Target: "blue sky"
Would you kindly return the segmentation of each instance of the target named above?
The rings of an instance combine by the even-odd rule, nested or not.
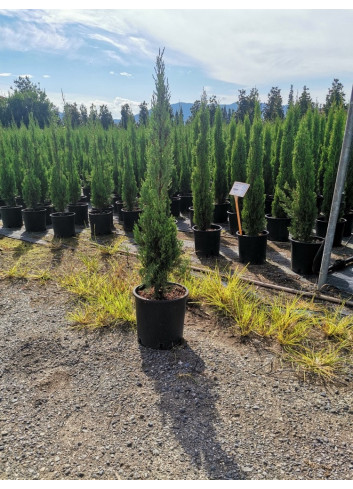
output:
[[[39,83],[54,104],[62,108],[62,91],[66,101],[99,106],[105,103],[116,118],[120,118],[121,104],[129,103],[134,113],[138,112],[138,105],[145,100],[149,105],[154,87],[153,77],[155,61],[159,48],[166,48],[164,57],[171,95],[171,102],[193,102],[199,98],[204,87],[209,96],[215,95],[220,103],[231,103],[237,101],[239,88],[249,90],[254,87],[259,90],[261,101],[266,102],[271,86],[278,86],[286,104],[290,85],[300,94],[304,85],[308,86],[313,100],[323,104],[334,77],[343,82],[346,97],[349,101],[353,80],[353,10],[348,10],[344,2],[336,2],[337,10],[322,10],[303,8],[300,1],[297,10],[278,10],[275,3],[265,10],[256,9],[256,2],[248,2],[249,10],[227,9],[227,2],[217,2],[218,10],[206,8],[202,10],[195,7],[192,2],[179,1],[176,8],[171,2],[169,10],[158,9],[158,3],[148,2],[148,10],[140,8],[139,2],[130,1],[131,10],[105,10],[104,0],[98,9],[92,4],[91,8],[59,9],[55,1],[50,3],[53,9],[43,9],[40,1],[27,11],[19,2],[13,1],[10,9],[0,9],[0,95],[7,95],[14,80],[21,75],[28,75],[34,83]],[[69,2],[71,7],[79,7],[76,2]],[[60,7],[66,7],[66,3],[60,2]]]

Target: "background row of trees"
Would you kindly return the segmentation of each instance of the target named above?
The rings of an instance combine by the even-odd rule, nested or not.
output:
[[[74,128],[98,121],[105,130],[115,124],[113,117],[106,104],[101,105],[98,109],[93,103],[88,110],[84,104],[66,103],[63,95],[64,109],[63,117],[38,84],[33,84],[27,76],[14,80],[14,86],[7,97],[0,97],[0,122],[2,126],[7,127],[15,124],[18,128],[23,123],[28,127],[30,114],[42,129],[53,121],[65,124],[65,115],[70,117],[71,124]],[[287,103],[285,106],[281,94],[281,90],[277,87],[271,87],[266,104],[262,104],[262,118],[266,121],[273,121],[277,118],[284,118],[287,108],[294,104],[299,105],[302,117],[309,108],[317,108],[327,114],[332,104],[340,105],[345,103],[345,94],[343,90],[343,85],[335,78],[328,91],[325,104],[320,106],[312,100],[308,87],[304,86],[301,94],[294,97],[293,85],[291,85]],[[221,105],[215,95],[210,96],[207,102],[210,118],[210,126],[214,125],[216,109],[221,106],[222,119],[226,123],[230,123],[232,119],[243,122],[247,114],[251,122],[253,121],[256,103],[259,102],[259,91],[253,87],[248,94],[245,89],[238,90],[237,110],[231,109]],[[170,114],[172,119],[181,117],[185,123],[189,123],[193,121],[201,105],[201,100],[197,100],[192,104],[190,117],[185,121],[181,110],[174,113],[170,107]],[[126,129],[130,119],[136,121],[128,102],[121,107],[121,116],[118,125]],[[149,117],[148,104],[144,100],[139,106],[139,113],[136,119],[139,125],[147,125]]]
[[[173,160],[174,164],[169,189],[170,195],[190,193],[191,189],[192,175],[198,152],[205,150],[198,146],[198,115],[201,105],[207,108],[209,121],[205,143],[210,163],[209,191],[215,203],[223,203],[234,181],[247,181],[247,167],[251,130],[255,121],[254,116],[257,110],[256,124],[260,124],[259,148],[256,157],[261,159],[264,183],[264,194],[275,195],[271,213],[277,218],[285,213],[285,200],[295,187],[295,179],[292,166],[294,142],[301,119],[306,118],[312,153],[316,190],[317,194],[329,195],[331,191],[328,175],[336,172],[346,116],[345,99],[342,85],[335,79],[327,96],[324,109],[312,103],[307,88],[296,101],[291,94],[286,114],[281,111],[280,92],[277,88],[270,91],[268,102],[261,117],[256,93],[254,89],[248,97],[242,92],[238,110],[228,123],[224,116],[224,112],[212,96],[209,100],[204,92],[202,98],[203,102],[188,123],[184,123],[182,111],[176,112],[171,121]],[[144,122],[137,125],[128,104],[122,108],[121,125],[103,124],[100,117],[93,117],[90,113],[85,124],[78,123],[74,116],[73,105],[66,104],[63,121],[53,116],[55,110],[41,90],[26,79],[21,79],[13,95],[20,99],[29,91],[35,92],[37,99],[47,110],[42,112],[43,118],[39,118],[36,111],[30,112],[27,119],[0,127],[0,195],[4,198],[5,194],[22,195],[29,175],[40,184],[40,194],[38,200],[42,202],[53,197],[59,176],[64,174],[68,188],[67,201],[77,200],[81,185],[93,185],[92,193],[98,207],[111,203],[110,193],[114,192],[124,197],[125,203],[133,207],[145,176],[148,144],[149,116],[146,102],[140,104]],[[351,192],[346,193],[346,207],[352,207]],[[347,178],[347,186],[352,187],[351,170]],[[251,105],[255,99],[254,111]]]

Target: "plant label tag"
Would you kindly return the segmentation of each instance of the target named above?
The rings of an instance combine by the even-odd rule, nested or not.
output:
[[[250,186],[250,184],[241,182],[234,182],[234,183],[231,190],[230,189],[229,195],[231,195],[239,197],[244,197],[247,191]]]

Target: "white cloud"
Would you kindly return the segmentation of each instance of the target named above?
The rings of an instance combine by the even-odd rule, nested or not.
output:
[[[120,75],[126,77],[132,77],[132,74],[131,74],[127,72],[120,72]]]
[[[133,113],[133,114],[137,114],[140,110],[139,106],[141,102],[139,102],[125,98],[120,97],[116,97],[112,99],[107,99],[99,98],[94,95],[83,95],[79,93],[65,93],[65,101],[68,103],[72,103],[76,102],[79,108],[81,104],[86,106],[89,112],[90,105],[94,104],[98,110],[101,105],[106,105],[108,109],[112,114],[114,119],[121,119],[121,108],[124,104],[128,103]],[[63,105],[62,94],[58,92],[52,92],[48,91],[47,95],[51,101],[61,112],[63,109]]]
[[[33,75],[29,74],[22,74],[18,75],[18,77],[22,77],[23,78],[27,77],[29,78],[33,78]]]
[[[45,74],[44,73],[43,78],[51,78],[51,75]]]
[[[8,77],[12,76],[12,73],[0,73],[0,76],[3,77]]]

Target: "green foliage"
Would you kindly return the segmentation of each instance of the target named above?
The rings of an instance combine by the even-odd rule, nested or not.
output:
[[[231,156],[230,167],[230,171],[231,185],[236,181],[241,182],[246,182],[246,164],[247,158],[246,147],[245,130],[244,125],[238,123],[236,129],[236,133],[235,138],[232,149]],[[235,212],[235,203],[233,198],[231,198],[231,203],[233,211]],[[244,200],[240,199],[239,203],[240,209],[242,206],[242,201]]]
[[[243,211],[242,209],[243,226],[245,231],[248,235],[255,236],[262,232],[265,227],[264,204],[265,197],[264,190],[265,190],[264,183],[262,162],[263,142],[263,130],[259,103],[256,104],[254,121],[251,128],[249,155],[247,159],[246,174],[246,181],[250,186],[244,198]]]
[[[137,188],[134,171],[132,161],[130,147],[126,144],[124,151],[124,165],[122,179],[122,197],[124,205],[124,209],[128,211],[132,211],[136,206]]]
[[[142,213],[139,220],[139,226],[134,227],[134,235],[139,248],[139,257],[141,261],[141,268],[140,273],[145,286],[152,289],[156,299],[163,298],[168,282],[168,277],[179,261],[181,253],[181,243],[177,238],[177,229],[174,221],[170,214],[170,202],[168,194],[173,162],[172,155],[171,123],[170,116],[170,96],[168,82],[165,77],[165,67],[163,59],[164,51],[160,51],[156,61],[155,72],[155,89],[152,99],[152,111],[149,123],[149,143],[147,155],[147,166],[146,177],[142,185],[140,202],[142,207]]]
[[[62,150],[59,145],[58,128],[53,127],[51,130],[51,137],[50,153],[52,161],[52,165],[50,183],[49,189],[52,202],[56,211],[59,212],[64,212],[68,202],[68,183],[64,172],[63,163],[63,157]]]
[[[275,121],[277,118],[284,119],[283,104],[281,93],[281,90],[277,87],[272,87],[268,95],[268,102],[266,103],[263,116],[264,116],[264,120],[271,121]]]
[[[296,187],[293,193],[293,198],[290,212],[291,222],[290,231],[294,239],[309,242],[311,239],[312,231],[315,221],[317,213],[316,202],[314,169],[312,158],[312,143],[308,129],[307,116],[301,120],[295,140],[293,159],[293,169],[296,182]]]
[[[39,178],[35,174],[32,168],[26,172],[22,185],[23,193],[23,197],[26,207],[30,209],[35,209],[39,201],[39,197],[41,192],[41,187]]]
[[[92,130],[93,139],[91,147],[91,162],[92,166],[91,197],[92,205],[96,208],[102,210],[111,204],[111,196],[113,188],[113,181],[111,167],[106,150],[106,143],[104,135],[99,127],[95,125]]]
[[[272,139],[272,126],[268,123],[264,124],[263,137],[263,168],[264,174],[265,194],[273,194],[274,189],[273,176],[273,169],[271,163]]]
[[[346,115],[344,108],[338,108],[335,113],[328,151],[327,160],[327,164],[325,169],[324,178],[323,195],[324,197],[322,205],[322,212],[327,220],[330,213],[332,201],[336,179],[341,150],[343,139]]]
[[[31,82],[28,76],[23,77],[19,76],[14,82],[15,88],[11,87],[13,91],[3,103],[3,109],[0,113],[1,117],[1,123],[5,126],[11,126],[13,122],[19,127],[23,123],[28,127],[31,115],[41,128],[49,125],[52,120],[58,120],[58,111],[49,100],[45,92],[41,90],[39,84],[37,85]]]
[[[295,185],[292,166],[293,150],[295,133],[295,107],[291,106],[288,110],[283,129],[283,135],[281,140],[280,157],[280,162],[278,174],[277,176],[271,212],[273,217],[280,218],[288,217],[283,205],[283,192],[287,189],[293,189]]]
[[[194,164],[192,174],[192,187],[194,214],[194,221],[196,226],[201,230],[206,230],[210,227],[213,215],[213,211],[214,207],[213,198],[210,187],[210,173],[209,150],[209,112],[206,103],[206,97],[204,92],[201,103],[201,107],[197,114],[195,122],[196,126],[196,135],[197,137],[194,149]]]
[[[0,197],[5,201],[6,205],[11,206],[15,206],[16,186],[16,181],[14,168],[13,161],[13,154],[10,149],[10,148],[5,139],[4,131],[0,127]]]
[[[73,135],[72,134],[71,122],[72,121],[68,120],[65,129],[65,152],[66,168],[68,183],[68,197],[70,203],[75,203],[79,200],[81,193],[81,187],[80,180],[77,168],[77,164],[75,156]]]
[[[215,118],[213,136],[213,145],[214,169],[214,188],[215,204],[224,204],[229,191],[227,183],[226,162],[226,155],[225,151],[226,147],[223,135],[221,108],[218,106],[215,113]]]

